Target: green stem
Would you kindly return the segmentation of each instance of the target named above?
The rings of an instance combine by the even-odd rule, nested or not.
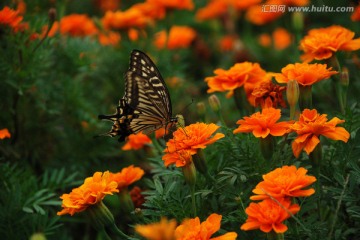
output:
[[[290,106],[290,120],[294,120],[295,116],[296,105],[292,106]]]
[[[312,86],[299,86],[300,91],[299,106],[301,110],[301,111],[307,108],[308,109],[312,109]]]
[[[122,232],[116,225],[115,223],[110,225],[109,225],[105,228],[110,229],[108,230],[116,236],[120,237],[120,239],[131,239],[131,237]]]
[[[196,203],[195,196],[195,185],[192,185],[191,188],[191,194],[192,202],[193,216],[196,217],[197,215]]]
[[[314,168],[317,180],[316,185],[316,192],[318,196],[317,204],[318,206],[318,216],[320,220],[322,220],[321,207],[322,190],[321,185],[320,176],[321,172],[322,152],[322,146],[320,141],[318,144],[313,151],[313,152],[310,153],[309,157],[312,162],[313,168]]]

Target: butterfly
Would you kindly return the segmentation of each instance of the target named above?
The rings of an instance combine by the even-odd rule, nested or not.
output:
[[[115,113],[111,115],[99,115],[99,119],[109,120],[113,122],[113,126],[109,132],[101,135],[114,137],[119,136],[120,143],[125,140],[127,136],[141,132],[145,134],[149,134],[156,130],[167,126],[177,122],[177,118],[172,116],[172,108],[170,96],[165,82],[156,66],[150,58],[144,53],[138,50],[132,50],[130,57],[130,61],[129,68],[125,74],[125,94],[120,100]]]

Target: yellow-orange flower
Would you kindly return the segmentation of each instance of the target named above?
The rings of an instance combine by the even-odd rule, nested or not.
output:
[[[134,230],[142,236],[149,240],[174,240],[175,229],[177,225],[177,224],[176,220],[168,220],[164,217],[162,217],[160,221],[161,222],[144,225],[136,225]]]
[[[217,69],[213,72],[217,75],[215,76],[205,78],[205,83],[206,81],[209,87],[207,91],[209,93],[220,91],[219,92],[229,91],[226,97],[230,97],[233,95],[233,91],[237,88],[244,86],[248,94],[252,94],[251,93],[253,89],[258,83],[267,79],[270,80],[267,76],[266,72],[262,69],[258,63],[245,62],[241,63],[237,63],[228,70],[221,69]]]
[[[235,240],[238,235],[234,232],[229,232],[221,236],[213,238],[210,237],[220,229],[221,222],[222,216],[213,212],[205,221],[201,223],[198,217],[191,219],[184,220],[183,223],[176,228],[175,233],[176,240],[188,240],[192,239],[205,240]]]
[[[144,171],[144,170],[138,167],[133,167],[135,166],[131,165],[128,167],[123,168],[120,172],[116,173],[110,173],[110,179],[111,181],[115,181],[117,183],[117,187],[119,190],[120,191],[135,182],[141,179],[145,172]]]
[[[300,58],[305,62],[310,62],[315,59],[316,60],[321,60],[330,58],[335,52],[340,51],[352,51],[360,49],[360,38],[354,39],[355,33],[341,26],[334,25],[326,28],[313,29],[309,31],[307,35],[300,41],[300,49],[305,52]]]
[[[217,18],[223,15],[227,12],[228,6],[225,1],[222,1],[215,0],[211,1],[204,7],[197,10],[196,15],[196,19],[200,21],[205,20]]]
[[[118,32],[108,31],[110,32],[103,33],[99,33],[98,38],[100,44],[104,46],[108,45],[115,46],[120,42],[121,38],[120,34]]]
[[[244,133],[252,132],[253,135],[258,138],[265,138],[269,135],[276,136],[281,136],[288,132],[290,123],[286,122],[277,122],[281,116],[281,110],[272,108],[264,108],[261,113],[257,112],[253,114],[249,117],[245,117],[237,122],[240,126],[232,132],[237,133],[243,132]]]
[[[107,11],[101,20],[103,25],[105,29],[125,29],[134,27],[138,27],[140,28],[144,27],[148,24],[151,23],[151,19],[148,17],[144,15],[144,13],[137,8],[130,8],[125,11],[117,11],[113,12],[111,11]]]
[[[0,139],[10,138],[11,136],[11,135],[8,129],[6,128],[2,129],[0,131]]]
[[[128,136],[126,144],[122,147],[122,150],[137,150],[142,148],[147,145],[152,143],[151,139],[146,135],[141,132],[140,133],[134,134],[132,134]]]
[[[353,14],[351,16],[351,20],[354,21],[360,21],[360,4],[356,7],[355,8]]]
[[[340,120],[339,118],[335,117],[329,121],[326,114],[319,114],[316,109],[308,110],[310,109],[305,109],[300,116],[298,121],[289,127],[297,133],[297,138],[293,141],[292,146],[293,152],[296,157],[298,157],[303,149],[309,155],[315,148],[320,141],[319,137],[320,135],[324,136],[333,140],[340,140],[344,142],[347,142],[350,136],[349,132],[345,128],[341,127],[336,127],[336,125],[345,122],[345,120]]]
[[[155,36],[154,45],[159,49],[165,48],[165,45],[168,49],[172,49],[185,48],[189,47],[195,38],[196,37],[196,33],[194,29],[190,27],[184,26],[172,26],[170,29],[168,36],[167,37],[166,31],[162,31],[157,33]]]
[[[115,192],[119,191],[117,188],[118,184],[114,181],[111,180],[109,171],[103,172],[97,172],[91,177],[86,178],[83,184],[79,187],[74,189],[68,194],[64,194],[60,197],[63,201],[62,202],[62,210],[57,213],[57,215],[61,215],[68,214],[73,215],[76,213],[83,211],[90,206],[101,202],[106,195],[111,195]]]
[[[273,41],[275,49],[280,50],[282,50],[286,48],[290,45],[292,41],[292,37],[291,35],[286,29],[282,28],[276,28],[272,34],[273,38]]]
[[[273,82],[261,82],[257,87],[256,86],[252,92],[252,96],[256,99],[254,100],[255,106],[260,106],[262,109],[271,107],[276,108],[277,108],[279,104],[281,107],[285,107],[286,105],[285,101],[284,101],[282,93],[285,91],[286,87],[277,85],[272,83]]]
[[[331,76],[338,73],[337,71],[332,71],[332,67],[328,68],[326,64],[319,64],[299,63],[289,64],[286,67],[282,68],[281,73],[274,73],[275,78],[278,83],[286,83],[290,80],[296,80],[299,85],[305,86],[309,86],[314,84],[322,80],[327,79]]]
[[[262,176],[264,180],[258,184],[252,192],[257,195],[250,197],[251,200],[261,200],[270,198],[274,198],[278,199],[288,197],[307,197],[315,193],[315,191],[313,188],[307,189],[302,189],[307,187],[316,181],[316,178],[312,176],[306,175],[307,171],[306,169],[301,167],[297,169],[295,166],[283,166],[272,171]]]
[[[64,35],[67,35],[79,37],[90,36],[98,33],[98,30],[94,22],[85,14],[73,14],[65,16],[60,20],[59,26],[60,24],[60,33]]]
[[[219,127],[215,124],[211,123],[210,124],[202,123],[196,123],[185,127],[186,128],[180,128],[176,130],[173,134],[173,138],[168,141],[166,145],[165,153],[174,153],[180,150],[189,150],[190,154],[192,155],[196,154],[198,149],[205,149],[207,145],[211,144],[224,137],[225,135],[221,133],[217,133],[213,135]]]
[[[24,17],[20,16],[19,17],[20,13],[18,10],[14,10],[10,8],[7,6],[5,6],[0,12],[0,26],[9,26],[14,29],[16,29],[20,24],[23,18]]]
[[[174,0],[170,1],[166,0],[146,0],[149,2],[157,5],[160,6],[171,9],[180,9],[193,10],[194,8],[194,4],[192,0]]]
[[[267,233],[272,230],[278,233],[282,233],[286,232],[288,228],[283,222],[292,216],[288,213],[295,214],[300,210],[299,205],[295,204],[291,204],[291,200],[282,198],[277,201],[279,202],[276,202],[271,199],[266,199],[258,203],[250,203],[249,207],[247,207],[245,211],[248,216],[248,218],[245,223],[241,226],[241,230],[247,231],[250,230],[259,229],[264,232]]]

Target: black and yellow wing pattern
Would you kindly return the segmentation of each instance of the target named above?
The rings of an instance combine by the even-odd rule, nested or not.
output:
[[[142,132],[145,134],[149,134],[158,129],[164,127],[168,124],[176,121],[176,118],[172,118],[172,107],[169,92],[163,79],[158,69],[151,59],[144,53],[138,50],[133,50],[130,57],[130,65],[128,70],[125,74],[125,94],[119,101],[115,114],[111,115],[99,115],[99,119],[109,120],[113,122],[112,128],[109,132],[104,134],[111,137],[120,136],[119,141],[124,141],[127,136],[134,133]]]

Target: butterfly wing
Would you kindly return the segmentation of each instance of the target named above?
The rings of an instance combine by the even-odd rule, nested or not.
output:
[[[164,81],[158,69],[149,57],[144,53],[138,50],[133,50],[130,57],[130,65],[128,70],[125,75],[125,93],[123,98],[121,98],[117,107],[116,112],[112,115],[100,115],[98,119],[105,119],[113,122],[112,130],[104,134],[105,135],[114,137],[116,136],[120,136],[119,141],[124,141],[126,137],[133,133],[143,132],[144,134],[148,134],[162,127],[166,127],[167,124],[175,120],[171,118],[172,112],[171,102],[168,90]]]
[[[133,109],[130,105],[128,105],[124,97],[119,100],[119,104],[116,109],[116,112],[112,115],[98,115],[99,119],[107,120],[113,122],[113,125],[110,131],[104,134],[101,135],[104,136],[112,136],[110,137],[120,136],[119,140],[120,142],[124,141],[126,137],[133,133],[133,132],[129,126],[129,124],[133,118],[135,118],[138,116],[137,111]]]
[[[138,113],[136,118],[132,119],[129,124],[131,129],[135,134],[141,131],[146,134],[165,126],[171,119],[172,111],[171,102],[168,90],[164,81],[158,69],[149,57],[144,53],[137,50],[133,50],[130,59],[130,65],[129,69],[125,75],[125,95],[124,97],[129,105]]]

